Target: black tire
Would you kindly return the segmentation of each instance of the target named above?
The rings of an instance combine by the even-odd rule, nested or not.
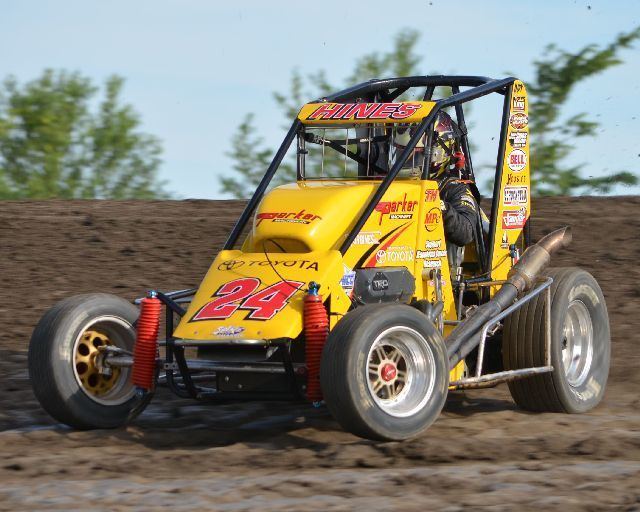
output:
[[[518,406],[529,411],[577,413],[585,412],[596,406],[603,397],[608,376],[610,360],[610,332],[608,315],[604,297],[596,280],[587,272],[578,268],[550,268],[545,274],[554,279],[551,289],[551,363],[554,368],[553,372],[510,382],[509,387],[511,395]],[[506,370],[540,366],[544,366],[545,332],[545,291],[505,318],[503,338],[503,362]],[[571,334],[570,326],[582,326],[587,334],[581,338],[592,342],[570,343],[578,337]],[[581,354],[571,348],[579,345],[584,346]]]
[[[415,437],[426,429],[439,415],[444,405],[448,391],[449,371],[445,345],[440,334],[424,314],[407,305],[374,304],[359,307],[347,314],[330,333],[322,354],[320,378],[324,400],[330,412],[343,428],[360,437],[376,440],[393,441]],[[394,369],[389,370],[389,365],[393,355],[396,359]],[[380,372],[369,373],[374,364]],[[383,387],[374,392],[375,387],[385,383]],[[406,379],[412,373],[412,380]],[[381,346],[383,357],[378,350]]]
[[[106,395],[92,394],[88,388],[84,387],[79,372],[87,370],[78,369],[77,350],[85,351],[87,342],[80,339],[87,332],[99,332],[109,338],[113,344],[132,351],[135,341],[134,325],[138,317],[138,308],[121,298],[108,294],[95,293],[71,297],[60,302],[47,311],[36,326],[30,341],[28,358],[29,374],[35,395],[44,409],[56,420],[78,429],[116,428],[126,423],[134,406],[139,404],[134,395],[135,391],[130,381],[129,369],[122,368],[114,377],[114,383],[108,383]],[[95,379],[104,378],[100,376],[90,376]],[[91,343],[102,343],[93,339]]]

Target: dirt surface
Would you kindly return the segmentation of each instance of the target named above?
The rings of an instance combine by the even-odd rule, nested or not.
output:
[[[111,292],[132,299],[151,287],[169,290],[197,285],[240,211],[243,203],[197,201],[167,202],[0,202],[0,273],[5,300],[0,310],[3,328],[0,343],[0,510],[172,509],[259,510],[435,510],[489,509],[640,510],[640,286],[640,197],[537,200],[535,205],[534,238],[566,223],[574,226],[574,244],[554,261],[557,266],[576,265],[591,271],[602,285],[608,304],[613,332],[612,369],[604,404],[586,415],[528,414],[515,408],[504,385],[491,390],[453,394],[441,418],[420,438],[406,443],[378,443],[361,440],[341,431],[325,410],[307,406],[256,403],[212,406],[173,398],[163,391],[133,425],[118,431],[75,432],[53,422],[38,406],[29,386],[25,354],[32,329],[44,310],[63,297],[89,291]]]

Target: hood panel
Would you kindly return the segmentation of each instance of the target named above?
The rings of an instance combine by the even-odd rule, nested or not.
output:
[[[331,250],[296,254],[277,253],[268,255],[268,260],[264,253],[244,253],[240,251],[221,251],[207,273],[186,313],[174,333],[176,338],[205,340],[214,339],[255,339],[296,338],[303,329],[303,300],[310,281],[321,283],[320,292],[325,299],[332,293],[332,300],[348,302],[348,298],[339,284],[343,271],[342,257],[338,251]]]
[[[294,239],[300,243],[300,251],[326,250],[332,248],[337,248],[358,218],[377,186],[375,182],[333,181],[307,181],[280,186],[268,193],[258,207],[254,217],[251,235],[251,249],[262,252],[264,243],[268,251],[275,250],[267,240]]]

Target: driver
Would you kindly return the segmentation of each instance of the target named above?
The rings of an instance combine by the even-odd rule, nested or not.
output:
[[[437,180],[441,201],[441,205],[446,241],[462,247],[473,241],[478,212],[478,207],[475,199],[468,185],[459,178],[459,173],[465,166],[465,157],[459,146],[459,128],[447,113],[441,111],[436,119],[431,150],[431,159],[428,172],[428,179]],[[422,172],[426,134],[417,144],[413,154],[407,161],[402,172],[412,176],[419,176]],[[394,142],[397,150],[401,151],[408,143],[411,136],[410,129],[406,128],[401,134],[399,129]]]

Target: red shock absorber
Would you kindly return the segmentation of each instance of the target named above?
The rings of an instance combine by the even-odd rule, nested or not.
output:
[[[327,312],[323,304],[322,296],[318,294],[320,285],[312,281],[309,285],[308,293],[304,299],[304,329],[306,349],[307,383],[307,399],[313,402],[318,402],[322,400],[322,394],[320,384],[320,365],[322,352],[329,330],[329,322]]]
[[[161,301],[157,298],[155,292],[150,292],[149,297],[142,299],[141,303],[140,314],[138,319],[136,341],[134,351],[134,358],[132,372],[132,381],[135,386],[145,391],[151,391],[154,386],[154,379],[156,368],[156,362],[158,347],[158,340],[159,322],[162,305]]]

